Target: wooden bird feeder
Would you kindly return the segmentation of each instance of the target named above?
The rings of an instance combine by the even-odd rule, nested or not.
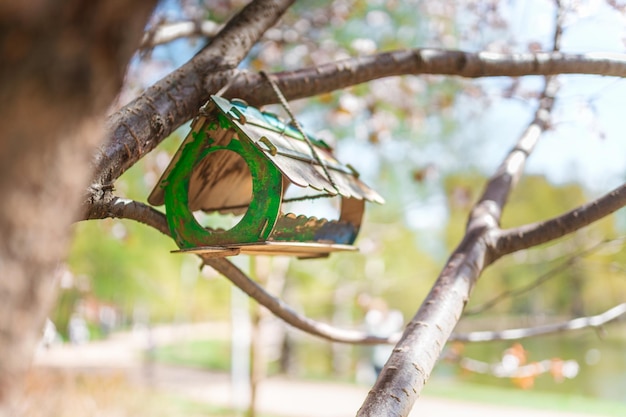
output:
[[[328,145],[309,136],[307,142],[298,130],[269,113],[262,112],[237,100],[230,101],[213,95],[193,123],[192,128],[147,200],[153,205],[165,205],[169,229],[181,252],[200,253],[206,256],[219,257],[241,254],[258,255],[290,255],[305,258],[323,257],[334,251],[354,250],[353,243],[360,227],[366,200],[383,203],[383,199],[360,180],[355,170],[338,162],[332,155]],[[280,211],[288,184],[312,188],[324,194],[342,198],[339,220],[319,219],[302,215],[284,214]],[[238,214],[244,217],[230,230],[213,229],[202,226],[192,214],[196,211]]]

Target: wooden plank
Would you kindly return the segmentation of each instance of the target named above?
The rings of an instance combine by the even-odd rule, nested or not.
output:
[[[200,131],[208,118],[201,116],[197,116],[192,123],[192,128],[173,157],[165,170],[160,177],[151,193],[148,197],[147,201],[152,205],[157,206],[164,204],[164,195],[163,182],[168,178],[169,174],[178,161],[185,145],[193,139],[192,133]]]
[[[336,190],[326,176],[323,169],[315,159],[307,145],[304,141],[280,135],[272,131],[248,124],[242,124],[233,119],[233,124],[263,151],[267,158],[271,160],[278,169],[293,183],[301,187],[309,187],[332,194],[337,194],[337,190],[344,197],[360,199],[364,198],[369,201],[384,203],[384,199],[375,191],[359,180],[350,169],[343,165],[324,149],[316,148],[320,157],[326,165],[330,175],[338,189]],[[263,136],[269,140],[275,149],[269,149],[262,141]]]
[[[277,126],[273,126],[259,110],[249,107],[245,109],[245,116],[249,119],[242,123],[232,109],[240,109],[229,101],[219,97],[214,97],[208,111],[214,113],[209,117],[197,117],[193,124],[192,132],[199,132],[212,120],[216,119],[216,112],[220,111],[231,120],[234,126],[249,138],[284,175],[291,182],[300,187],[309,187],[334,195],[338,193],[344,197],[384,203],[384,199],[375,191],[363,183],[349,168],[338,161],[325,149],[316,146],[318,156],[324,161],[332,179],[332,184],[313,155],[307,143],[300,138],[297,139],[279,131]],[[189,194],[189,205],[191,210],[231,212],[238,214],[245,212],[245,208],[230,210],[219,210],[224,207],[248,206],[252,195],[252,183],[247,163],[238,155],[233,152],[225,151],[213,154],[198,163],[191,176]],[[184,147],[193,137],[190,131],[147,200],[154,205],[163,205],[163,196],[162,181],[166,179]],[[210,133],[216,144],[224,145],[233,138],[233,130],[218,130]],[[260,141],[263,137],[267,137],[274,148],[270,149]],[[286,133],[292,133],[293,129],[285,124]]]
[[[184,249],[172,251],[172,253],[190,253],[207,255],[211,257],[219,257],[232,256],[240,254],[251,255],[284,256],[293,256],[307,258],[324,256],[332,252],[349,251],[357,251],[358,249],[351,245],[311,242],[283,242],[268,241],[264,242],[258,242],[228,245],[229,246],[212,246]]]
[[[189,207],[191,211],[200,210],[209,212],[218,210],[223,213],[233,213],[238,214],[245,213],[252,197],[252,178],[246,161],[236,152],[227,150],[218,150],[209,154],[194,167],[190,180],[188,196],[189,196]],[[220,130],[208,132],[215,141],[215,145],[227,145],[235,134],[234,130]],[[221,210],[223,207],[243,206],[238,209]]]

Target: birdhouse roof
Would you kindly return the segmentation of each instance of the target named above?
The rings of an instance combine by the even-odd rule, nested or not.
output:
[[[194,130],[203,128],[213,112],[225,117],[240,140],[248,140],[261,150],[267,159],[273,163],[290,182],[301,187],[309,187],[334,195],[383,203],[383,198],[359,179],[358,174],[351,166],[342,164],[332,155],[330,147],[325,143],[307,134],[310,143],[315,149],[317,159],[313,153],[310,146],[299,131],[293,126],[284,122],[271,113],[263,112],[240,101],[232,101],[213,95],[205,109],[209,116],[199,116],[194,123]],[[163,204],[163,190],[161,185],[178,158],[185,145],[192,138],[191,133],[180,148],[147,201],[154,205]],[[209,206],[219,210],[214,201],[209,202],[198,202],[197,206],[205,209]],[[326,170],[318,163],[318,158],[324,163]],[[191,188],[190,190],[190,206],[193,199]],[[227,134],[222,140],[230,140]]]

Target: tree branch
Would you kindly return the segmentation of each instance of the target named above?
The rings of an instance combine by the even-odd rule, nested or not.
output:
[[[94,183],[101,187],[109,185],[138,160],[152,149],[175,129],[194,116],[213,90],[205,90],[204,78],[210,76],[219,85],[226,83],[228,75],[239,63],[267,29],[277,21],[294,0],[257,0],[250,3],[226,25],[206,47],[188,62],[149,88],[139,97],[111,116],[108,122],[108,129],[111,134],[108,143],[96,157]]]
[[[152,207],[140,202],[121,198],[111,195],[104,199],[100,199],[87,205],[87,210],[84,212],[82,220],[111,218],[130,219],[152,227],[167,236],[171,236],[165,215]]]
[[[211,258],[205,259],[201,257],[205,265],[210,266],[219,272],[252,298],[287,323],[304,332],[333,342],[353,344],[395,344],[401,337],[400,333],[393,334],[386,338],[369,335],[361,331],[340,329],[327,324],[315,321],[293,310],[288,304],[266,292],[264,288],[259,285],[228,260]],[[462,333],[453,333],[447,341],[480,342],[503,340],[515,340],[571,330],[577,330],[589,327],[597,327],[615,320],[626,313],[626,303],[623,303],[603,313],[595,316],[580,318],[561,323],[527,328],[498,331],[485,331]],[[169,236],[169,231],[166,219],[164,214],[140,202],[113,197],[106,203],[97,203],[88,213],[84,220],[91,219],[101,219],[110,217],[134,220],[152,227]],[[599,245],[589,249],[586,253],[597,249]]]
[[[544,373],[551,372],[557,381],[567,378],[574,378],[578,373],[578,363],[574,360],[569,360],[565,361],[559,358],[548,359],[519,366],[512,367],[504,366],[502,362],[493,364],[488,363],[466,357],[459,357],[452,361],[457,363],[464,370],[476,373],[491,375],[500,378],[511,378],[518,381],[523,380],[531,380]],[[563,368],[568,367],[571,365],[569,372],[563,372]],[[520,386],[525,386],[522,381]]]
[[[601,53],[569,54],[557,52],[549,52],[514,54],[505,54],[486,52],[471,52],[435,49],[399,50],[352,58],[292,71],[279,72],[272,74],[287,99],[292,100],[322,94],[378,79],[393,76],[426,74],[456,76],[467,78],[495,77],[502,76],[516,77],[529,75],[594,74],[606,76],[626,77],[626,54]],[[228,91],[227,96],[241,98],[256,106],[276,102],[276,97],[260,75],[249,72],[246,77],[240,77]],[[207,80],[205,88],[215,90],[216,85],[214,80]]]
[[[455,326],[458,322],[472,290],[483,270],[495,259],[492,248],[495,242],[493,235],[499,231],[499,223],[509,195],[522,173],[526,160],[532,151],[541,133],[545,130],[556,90],[556,81],[548,76],[535,118],[518,140],[516,145],[509,153],[493,176],[489,179],[483,194],[470,213],[465,235],[447,262],[428,295],[406,329],[358,413],[358,417],[389,415],[407,416],[426,382]],[[463,72],[477,63],[468,63],[466,56],[457,67]],[[561,36],[555,34],[555,49]],[[561,14],[557,13],[557,34]]]
[[[399,334],[385,338],[374,336],[358,330],[343,330],[324,323],[318,322],[298,313],[280,299],[273,296],[227,259],[204,258],[200,255],[205,265],[212,267],[223,275],[235,285],[282,320],[296,328],[310,334],[333,342],[355,344],[376,344],[387,343],[392,344],[397,342]],[[149,206],[137,201],[123,199],[113,196],[106,201],[102,200],[95,203],[89,204],[89,208],[85,213],[84,220],[92,219],[115,218],[131,219],[155,228],[169,237],[170,235],[165,215]]]
[[[483,222],[486,213],[491,213],[492,219],[498,223],[498,229],[502,209],[505,205],[510,194],[517,184],[523,173],[525,163],[534,149],[541,135],[549,126],[549,118],[554,105],[555,97],[559,87],[557,77],[548,75],[545,79],[545,84],[541,96],[538,107],[533,120],[518,140],[516,145],[508,154],[488,183],[481,197],[470,214],[470,226],[473,221]],[[563,17],[560,1],[556,0],[557,11],[555,29],[553,39],[553,53],[557,53],[561,45]]]
[[[626,77],[626,54],[565,54],[559,53],[515,54],[475,53],[429,49],[414,49],[388,52],[354,58],[295,71],[275,73],[271,75],[287,99],[292,100],[322,94],[373,80],[391,76],[428,74],[451,75],[473,78],[493,76],[509,76],[571,74],[595,74],[609,76]],[[220,58],[231,54],[220,51],[218,57],[212,56],[213,60],[201,59],[202,53],[146,91],[144,95],[113,115],[109,121],[110,138],[107,145],[96,159],[96,172],[94,183],[104,185],[112,183],[129,167],[151,150],[174,130],[196,115],[199,108],[211,94],[227,83],[233,76],[234,60],[228,63],[221,62]],[[256,106],[278,102],[277,98],[265,80],[258,73],[244,72],[245,76],[238,78],[228,90],[224,96],[241,98]],[[209,46],[205,50],[215,51],[220,49]]]
[[[549,280],[554,277],[559,273],[566,270],[576,263],[581,258],[583,258],[597,251],[606,245],[616,242],[624,243],[625,237],[606,240],[601,241],[589,248],[580,251],[563,262],[540,276],[528,284],[515,289],[504,291],[482,304],[471,309],[465,310],[464,316],[479,314],[491,308],[506,298],[518,296],[526,293],[538,287]]]
[[[618,210],[626,205],[626,183],[607,194],[593,201],[581,206],[562,215],[545,221],[522,226],[512,229],[500,231],[497,235],[494,251],[498,257],[520,250],[539,245],[559,238],[576,231]]]
[[[516,184],[527,158],[547,124],[548,113],[552,106],[553,82],[547,82],[539,108],[534,119],[487,184],[483,195],[471,211],[465,236],[449,259],[423,304],[407,327],[376,383],[359,411],[358,416],[368,416],[391,415],[406,416],[427,380],[445,344],[461,316],[462,311],[480,274],[495,259],[492,255],[493,236],[499,229],[499,222],[509,194]]]
[[[282,300],[266,292],[261,286],[251,279],[231,262],[224,258],[207,258],[200,255],[205,265],[210,266],[223,275],[239,288],[282,320],[296,328],[315,336],[334,342],[354,344],[367,344],[396,343],[398,335],[387,337],[377,337],[358,330],[351,330],[339,329],[325,323],[318,322],[298,313]]]
[[[518,140],[515,146],[510,152],[489,181],[482,195],[470,214],[469,224],[475,222],[479,224],[492,221],[489,225],[493,229],[498,226],[501,216],[501,211],[505,205],[511,192],[517,184],[523,172],[526,161],[532,152],[541,135],[548,127],[550,113],[553,107],[555,94],[558,89],[558,82],[555,77],[547,77],[540,101],[539,107],[532,122],[525,130]]]
[[[615,320],[626,314],[626,303],[622,303],[598,315],[578,318],[564,322],[544,325],[527,328],[510,329],[499,331],[481,331],[453,334],[448,341],[475,342],[482,342],[506,340],[520,340],[520,339],[540,336],[568,331],[578,330],[592,327],[596,328]]]

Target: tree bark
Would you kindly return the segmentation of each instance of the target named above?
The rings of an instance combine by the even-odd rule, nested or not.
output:
[[[40,0],[24,2],[4,2],[0,4],[0,140],[0,236],[0,416],[19,415],[16,400],[20,380],[28,368],[46,316],[55,296],[55,271],[66,250],[74,220],[88,179],[94,150],[104,136],[103,121],[108,107],[121,87],[126,66],[140,41],[144,26],[157,0],[126,1],[120,0]]]
[[[208,45],[188,62],[150,87],[139,97],[111,116],[109,123],[110,137],[108,143],[97,156],[96,177],[92,185],[92,190],[98,197],[99,188],[111,186],[116,179],[142,157],[153,149],[174,130],[195,116],[200,108],[219,87],[228,82],[233,70],[247,54],[267,29],[274,25],[295,0],[257,0],[250,3],[228,22],[225,26]],[[214,90],[205,88],[206,79],[212,79],[218,87]]]

